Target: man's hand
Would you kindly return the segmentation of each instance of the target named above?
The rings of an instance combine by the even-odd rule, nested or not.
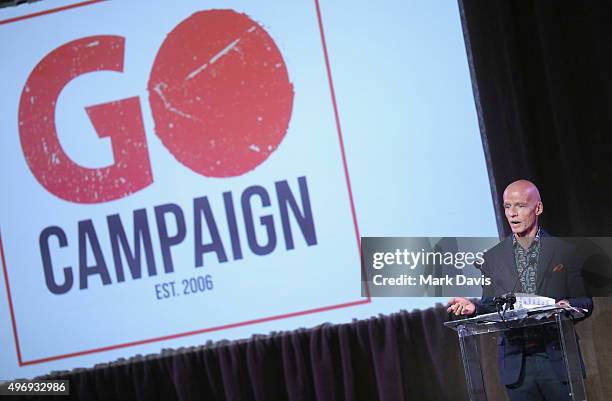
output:
[[[465,298],[460,297],[456,297],[449,300],[447,304],[448,305],[447,312],[453,313],[457,316],[464,315],[471,315],[475,313],[476,308],[474,304],[469,300]]]
[[[567,307],[567,308],[571,307],[571,306],[568,300],[567,300],[564,299],[557,302],[556,303],[557,306],[563,307]]]

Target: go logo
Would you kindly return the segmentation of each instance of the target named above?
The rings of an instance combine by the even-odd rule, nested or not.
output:
[[[294,94],[282,56],[273,40],[262,27],[247,16],[230,10],[210,10],[196,13],[180,23],[170,32],[158,51],[150,74],[147,88],[157,136],[178,161],[195,172],[208,177],[231,177],[243,174],[255,168],[274,152],[286,134],[292,110]],[[102,203],[130,195],[152,184],[153,179],[142,115],[138,96],[86,107],[86,111],[99,137],[110,137],[115,164],[99,168],[88,168],[75,163],[63,150],[58,138],[55,122],[56,103],[61,92],[72,80],[81,75],[98,71],[123,71],[125,37],[103,35],[77,39],[58,47],[43,58],[30,74],[21,95],[19,109],[19,129],[21,145],[28,165],[38,182],[50,192],[64,200],[83,204]]]

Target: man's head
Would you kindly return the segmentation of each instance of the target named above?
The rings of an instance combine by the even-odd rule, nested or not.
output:
[[[535,237],[538,226],[538,217],[543,211],[543,206],[538,189],[532,182],[525,180],[518,180],[507,186],[503,194],[503,204],[505,211],[505,215],[511,228],[513,233],[518,236],[526,236]]]

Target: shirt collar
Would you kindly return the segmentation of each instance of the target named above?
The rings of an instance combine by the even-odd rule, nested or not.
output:
[[[529,248],[531,248],[535,244],[540,242],[541,232],[541,227],[538,227],[538,229],[536,233],[536,235],[533,242],[532,243]],[[518,243],[518,242],[515,235],[513,233],[512,238],[512,243],[513,247],[516,247]]]

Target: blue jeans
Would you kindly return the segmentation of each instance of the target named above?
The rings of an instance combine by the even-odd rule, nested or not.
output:
[[[523,364],[518,382],[511,385],[506,385],[506,390],[510,401],[571,401],[570,389],[567,383],[560,381],[553,370],[546,352],[537,352],[530,354],[524,354]]]

